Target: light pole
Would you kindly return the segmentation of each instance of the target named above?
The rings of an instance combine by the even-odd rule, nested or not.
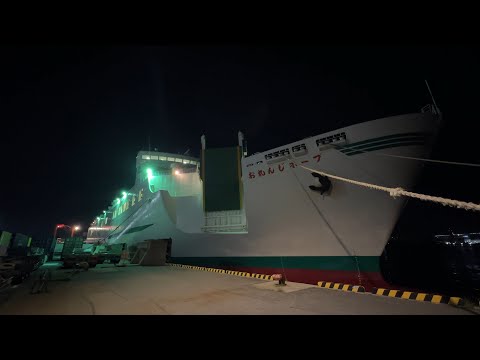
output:
[[[81,227],[77,225],[76,224],[73,228],[72,226],[72,238],[73,236],[75,231],[77,231],[81,229]]]

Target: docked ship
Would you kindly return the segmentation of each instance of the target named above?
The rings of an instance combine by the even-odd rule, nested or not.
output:
[[[136,178],[134,186],[114,200],[93,222],[88,231],[87,242],[126,243],[129,247],[146,240],[169,239],[168,256],[170,262],[263,274],[283,273],[289,281],[317,284],[318,280],[364,285],[367,289],[373,286],[386,286],[380,267],[380,257],[405,204],[404,198],[392,198],[389,194],[322,176],[307,169],[311,169],[363,182],[412,190],[423,166],[421,162],[406,160],[405,157],[428,158],[438,129],[441,115],[436,107],[428,105],[416,113],[388,117],[356,124],[293,142],[287,145],[248,155],[244,135],[239,132],[238,139],[232,139],[233,147],[209,148],[205,136],[201,136],[201,158],[155,151],[140,151],[136,158]]]

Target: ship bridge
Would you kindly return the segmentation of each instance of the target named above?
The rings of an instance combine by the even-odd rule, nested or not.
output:
[[[191,156],[153,151],[140,151],[137,155],[136,160],[137,180],[145,176],[147,168],[151,169],[153,173],[164,174],[176,169],[182,169],[183,172],[190,170],[191,171],[195,171],[200,164],[199,160]]]
[[[201,192],[199,173],[200,162],[195,158],[190,156],[153,151],[141,151],[137,154],[136,163],[136,183],[148,182],[148,188],[152,193],[161,190],[166,190],[172,197],[199,195]]]

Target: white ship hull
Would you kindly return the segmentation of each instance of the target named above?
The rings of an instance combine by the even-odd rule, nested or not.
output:
[[[202,181],[198,172],[164,175],[159,179],[139,180],[131,190],[131,194],[143,193],[123,213],[103,225],[98,223],[91,228],[110,228],[108,242],[133,244],[148,239],[172,239],[171,256],[174,262],[266,273],[285,271],[289,280],[315,283],[319,281],[334,281],[360,283],[367,286],[383,285],[378,260],[390,236],[404,205],[404,199],[391,197],[386,193],[334,180],[331,191],[323,195],[308,188],[316,182],[311,173],[298,165],[356,180],[391,187],[412,188],[422,166],[421,162],[379,155],[381,153],[412,157],[425,157],[429,155],[438,118],[430,113],[416,113],[366,122],[295,142],[280,148],[242,158],[243,209],[237,212],[238,227],[226,223],[225,230],[210,217],[206,218],[203,206]],[[280,150],[305,144],[295,153],[291,152],[288,158],[272,158],[268,155]],[[327,146],[318,140],[327,138],[334,134],[337,140],[335,148]],[[89,232],[90,239],[95,239],[94,232]],[[235,219],[235,213],[230,211],[229,217]]]

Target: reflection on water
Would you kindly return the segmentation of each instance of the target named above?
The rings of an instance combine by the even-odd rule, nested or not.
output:
[[[432,292],[455,296],[462,296],[476,300],[480,299],[480,233],[454,234],[445,235],[437,235],[426,241],[390,241],[385,250],[381,262],[383,274],[388,282],[408,287],[412,287]]]

